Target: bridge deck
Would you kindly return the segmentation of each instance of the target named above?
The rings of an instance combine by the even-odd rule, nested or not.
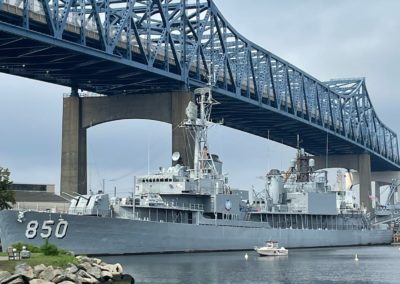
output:
[[[379,120],[374,110],[363,79],[334,81],[323,83],[287,62],[244,38],[229,24],[211,1],[180,0],[164,1],[121,1],[117,0],[97,1],[84,0],[76,1],[0,0],[0,72],[7,73],[81,89],[106,95],[132,95],[139,93],[163,92],[203,86],[211,73],[215,76],[215,96],[222,104],[215,108],[214,119],[224,119],[224,125],[277,141],[295,147],[297,134],[301,135],[302,145],[310,154],[325,155],[326,137],[329,136],[329,154],[370,153],[373,170],[396,170],[400,169],[397,135]]]

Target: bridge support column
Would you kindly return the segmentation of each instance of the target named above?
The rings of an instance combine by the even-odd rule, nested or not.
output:
[[[63,105],[62,139],[61,175],[61,191],[70,194],[74,193],[86,194],[87,190],[87,164],[86,141],[86,128],[82,128],[82,100],[74,90],[70,97],[64,98]]]
[[[361,208],[366,208],[368,212],[372,210],[372,204],[370,196],[372,195],[371,192],[371,167],[370,156],[367,154],[360,154],[362,155],[358,155],[358,163],[359,165],[357,170],[359,173],[360,185],[360,202]]]
[[[181,155],[181,163],[189,167],[193,167],[193,154],[194,144],[193,135],[180,126],[186,118],[186,108],[190,100],[192,100],[192,94],[187,91],[179,91],[164,93],[109,96],[87,97],[79,97],[77,91],[73,91],[70,97],[64,98],[63,117],[62,144],[61,187],[61,191],[70,194],[76,192],[80,194],[87,194],[87,147],[86,143],[87,135],[86,130],[90,127],[103,123],[123,119],[148,119],[160,121],[172,124],[172,152],[178,151]]]
[[[359,174],[360,200],[360,206],[367,209],[367,211],[372,211],[372,203],[370,198],[371,194],[371,163],[369,154],[361,154],[357,155],[333,155],[328,157],[328,164],[325,156],[317,156],[313,157],[316,163],[316,169],[326,168],[326,164],[329,168],[344,168],[357,170]]]
[[[189,133],[188,130],[182,127],[182,122],[186,119],[186,115],[185,111],[188,104],[192,99],[192,94],[189,92],[185,92],[175,92],[171,94],[171,112],[172,134],[172,152],[179,152],[181,156],[182,163],[190,168],[193,168],[194,158],[194,138],[193,133]]]

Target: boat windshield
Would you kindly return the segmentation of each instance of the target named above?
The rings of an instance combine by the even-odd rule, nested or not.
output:
[[[266,247],[271,248],[278,248],[278,243],[273,241],[267,241],[266,243]]]

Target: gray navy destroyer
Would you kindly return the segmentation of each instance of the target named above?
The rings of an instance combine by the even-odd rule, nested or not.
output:
[[[0,212],[0,234],[3,250],[15,243],[20,242],[42,245],[46,239],[60,247],[78,254],[123,254],[202,251],[249,250],[270,240],[276,240],[286,248],[387,244],[391,242],[393,232],[384,225],[372,226],[366,213],[345,202],[345,191],[333,190],[328,186],[326,171],[314,171],[314,161],[300,149],[288,171],[271,170],[266,176],[266,185],[263,191],[255,195],[250,204],[248,191],[234,189],[229,186],[228,179],[222,172],[222,163],[218,156],[210,153],[207,141],[207,129],[211,125],[210,118],[212,106],[217,103],[212,96],[211,87],[195,90],[196,103],[190,102],[186,110],[187,119],[181,124],[194,136],[194,168],[190,169],[181,165],[179,152],[172,155],[175,165],[168,168],[162,168],[155,174],[141,176],[137,178],[133,195],[125,198],[111,197],[104,193],[85,195],[78,195],[72,198],[68,213],[15,210],[4,210]]]

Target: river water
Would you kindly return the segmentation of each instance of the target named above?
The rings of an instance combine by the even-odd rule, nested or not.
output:
[[[289,249],[289,256],[271,257],[259,257],[254,251],[242,252],[183,253],[179,254],[165,254],[101,257],[105,261],[110,263],[118,262],[123,265],[125,272],[134,276],[136,283],[400,283],[400,249],[392,246],[371,246],[365,247],[320,248],[316,249]],[[359,260],[354,261],[356,253]],[[247,252],[248,260],[244,259]]]

